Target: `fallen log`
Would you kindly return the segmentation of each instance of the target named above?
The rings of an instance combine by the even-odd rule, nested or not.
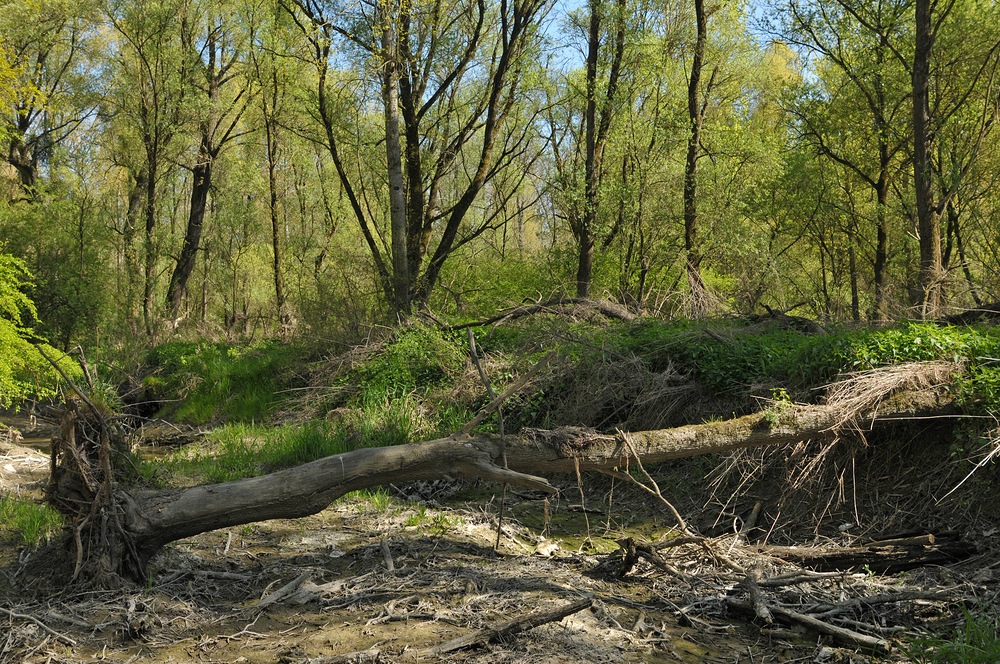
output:
[[[415,481],[448,478],[480,478],[553,493],[556,489],[537,474],[623,469],[636,457],[645,464],[705,454],[837,436],[844,425],[869,427],[876,419],[952,413],[955,408],[940,389],[902,392],[866,410],[846,415],[842,407],[784,405],[779,409],[723,421],[663,430],[610,435],[575,427],[552,430],[527,430],[518,436],[460,435],[422,443],[355,450],[266,475],[231,482],[178,489],[130,488],[108,469],[109,459],[116,458],[113,432],[105,430],[99,422],[84,420],[85,412],[73,408],[60,436],[53,441],[53,476],[48,489],[49,500],[72,519],[76,577],[89,560],[96,564],[85,576],[95,578],[106,572],[143,581],[149,560],[164,544],[208,531],[271,519],[304,517],[319,512],[341,496],[355,490]],[[508,468],[502,467],[501,457],[505,446]]]
[[[862,546],[839,547],[831,549],[811,547],[785,547],[775,546],[759,547],[758,551],[819,572],[859,570],[866,569],[879,574],[892,574],[934,564],[945,565],[967,558],[977,553],[976,545],[953,537],[930,537],[924,540],[913,538],[908,542],[896,543],[892,541],[876,542]]]
[[[882,638],[860,633],[851,629],[831,624],[809,615],[798,612],[781,606],[774,605],[769,607],[770,613],[781,618],[787,623],[796,623],[822,634],[829,636],[838,644],[849,647],[862,649],[879,654],[888,654],[891,649],[889,642]],[[726,601],[729,608],[744,613],[755,614],[754,606],[748,602],[734,599],[730,599]]]

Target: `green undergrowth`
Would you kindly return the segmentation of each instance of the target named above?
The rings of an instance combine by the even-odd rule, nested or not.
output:
[[[951,634],[942,636],[929,636],[916,639],[909,643],[905,649],[907,656],[914,662],[921,664],[993,664],[1000,661],[1000,622],[995,615],[976,614],[963,610],[964,618],[962,625]]]
[[[445,435],[453,431],[454,422],[446,419],[437,419],[432,426],[419,403],[411,397],[404,396],[352,409],[341,409],[332,420],[314,420],[301,424],[272,425],[248,423],[233,423],[217,428],[201,442],[162,458],[143,462],[140,466],[140,473],[149,483],[160,484],[168,481],[217,483],[258,475],[298,465],[321,458],[364,448],[397,445]]]
[[[150,483],[159,484],[167,480],[183,484],[214,483],[231,481],[301,464],[312,460],[356,449],[344,434],[321,422],[315,422],[302,426],[262,426],[254,424],[236,423],[222,426],[214,431],[202,441],[161,459],[144,461],[140,466],[140,472]]]
[[[462,373],[465,367],[467,352],[458,335],[445,333],[424,325],[413,325],[398,330],[374,353],[356,367],[344,378],[355,383],[365,398],[411,392],[425,392],[441,386]]]
[[[30,500],[6,496],[0,496],[0,529],[17,534],[25,544],[35,545],[52,537],[62,526],[63,521],[59,513],[47,505]]]
[[[158,417],[197,425],[219,422],[247,422],[264,420],[288,399],[290,389],[300,385],[299,374],[307,352],[302,347],[271,341],[247,347],[201,341],[197,342],[174,342],[155,347],[148,355],[145,362],[150,371],[143,382],[146,399],[164,403]]]
[[[736,393],[754,384],[779,381],[801,388],[817,387],[834,380],[838,375],[906,362],[940,360],[965,363],[988,399],[1000,394],[1000,378],[993,375],[995,365],[1000,361],[1000,329],[993,327],[955,327],[913,322],[882,328],[834,329],[830,334],[808,334],[797,330],[732,322],[721,323],[641,324],[624,330],[615,346],[621,352],[634,353],[645,361],[651,371],[662,371],[668,368],[690,375],[711,390],[723,393]]]
[[[480,354],[493,388],[499,392],[532,367],[548,349],[555,349],[556,357],[534,381],[503,403],[507,429],[585,424],[602,428],[668,426],[684,422],[654,419],[666,410],[655,399],[673,399],[670,384],[656,381],[668,374],[699,388],[698,406],[713,400],[724,405],[715,411],[703,407],[702,418],[737,410],[727,405],[743,399],[743,407],[754,407],[752,389],[770,399],[776,393],[791,401],[820,396],[818,388],[845,373],[912,361],[944,360],[964,363],[966,370],[953,384],[954,396],[971,411],[1000,411],[1000,331],[992,327],[950,327],[910,322],[882,328],[842,328],[815,335],[767,322],[731,320],[719,321],[596,325],[588,323],[531,322],[475,331]],[[224,423],[199,450],[156,462],[173,472],[215,482],[253,475],[360,448],[401,444],[445,436],[461,429],[490,400],[469,358],[466,332],[444,332],[424,324],[391,329],[384,338],[344,357],[328,358],[323,372],[308,364],[315,379],[305,385],[306,352],[295,346],[269,343],[243,349],[221,344],[173,342],[150,353],[153,370],[145,385],[152,392],[174,399],[164,409],[163,416],[195,423]],[[284,412],[308,412],[309,423],[267,427],[268,417],[280,407]],[[499,430],[496,413],[484,422],[479,430]],[[646,410],[636,415],[636,403]]]

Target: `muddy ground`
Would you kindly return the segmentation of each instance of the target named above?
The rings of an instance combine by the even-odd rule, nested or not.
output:
[[[599,476],[585,477],[584,505],[578,487],[569,477],[559,498],[546,503],[539,495],[508,493],[499,546],[496,550],[499,488],[477,484],[391,487],[388,494],[344,498],[320,514],[293,521],[268,521],[175,542],[154,559],[147,585],[114,592],[77,593],[56,588],[32,563],[40,553],[22,548],[14,535],[0,530],[0,662],[832,662],[913,661],[915,638],[947,633],[961,620],[962,610],[993,610],[1000,567],[995,547],[998,532],[982,517],[990,511],[958,505],[948,513],[917,515],[901,485],[884,484],[868,525],[884,530],[921,523],[938,528],[957,508],[965,509],[965,536],[978,539],[979,554],[959,562],[881,576],[863,568],[821,576],[754,550],[747,539],[737,540],[741,514],[761,496],[719,500],[700,481],[710,468],[703,459],[670,467],[660,479],[664,492],[701,531],[716,535],[708,548],[695,545],[662,549],[662,566],[641,559],[623,579],[618,541],[663,542],[673,521],[653,495]],[[747,573],[764,582],[766,601],[803,610],[826,610],[826,621],[887,642],[880,654],[777,619],[770,625],[734,610],[732,600],[748,600]],[[776,506],[764,506],[772,521],[754,538],[833,547],[856,541],[861,527],[836,517],[864,512],[864,505],[829,503],[822,516],[825,525],[796,523],[775,515]],[[0,444],[0,491],[5,495],[39,496],[48,470],[43,441]],[[591,607],[515,635],[438,655],[429,649],[475,631],[580,600],[592,600]],[[855,600],[872,597],[908,597],[882,603]],[[685,491],[684,474],[698,477]]]

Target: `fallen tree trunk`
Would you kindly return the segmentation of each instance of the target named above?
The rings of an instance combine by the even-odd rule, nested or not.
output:
[[[931,535],[923,540],[911,537],[911,543],[886,541],[876,542],[861,546],[842,547],[831,549],[804,547],[790,547],[774,546],[760,547],[757,551],[821,572],[866,569],[878,574],[893,574],[929,565],[947,565],[967,558],[978,552],[976,546],[953,535],[935,537]]]
[[[572,472],[576,469],[624,469],[633,454],[645,464],[705,454],[836,436],[846,426],[871,425],[875,419],[951,413],[954,406],[936,389],[900,393],[876,407],[849,417],[840,406],[785,406],[728,421],[609,436],[587,429],[527,430],[518,436],[460,435],[432,441],[391,447],[363,449],[321,459],[279,472],[231,482],[180,489],[124,488],[105,471],[97,487],[91,475],[109,462],[108,434],[81,436],[67,423],[61,443],[53,445],[53,481],[50,485],[50,499],[65,513],[78,509],[73,525],[76,548],[76,576],[87,561],[99,561],[98,571],[143,580],[148,561],[164,544],[207,531],[275,518],[296,518],[318,513],[342,495],[355,490],[397,483],[444,478],[482,478],[554,493],[556,489],[536,474]],[[101,501],[85,506],[83,496],[97,495]],[[501,447],[505,446],[508,468],[500,467]],[[99,458],[88,464],[80,461],[102,450]],[[102,532],[85,535],[100,523]],[[75,473],[83,476],[80,481],[67,481]],[[80,426],[79,414],[74,415],[78,431]],[[77,493],[64,495],[67,488]]]

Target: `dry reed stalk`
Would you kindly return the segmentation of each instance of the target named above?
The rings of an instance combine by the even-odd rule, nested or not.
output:
[[[825,386],[827,392],[826,405],[840,415],[831,430],[836,431],[863,416],[873,417],[879,404],[893,394],[903,389],[918,390],[936,388],[950,383],[955,375],[962,372],[963,368],[959,363],[944,361],[914,362],[877,368],[870,370],[848,374],[842,379]]]

